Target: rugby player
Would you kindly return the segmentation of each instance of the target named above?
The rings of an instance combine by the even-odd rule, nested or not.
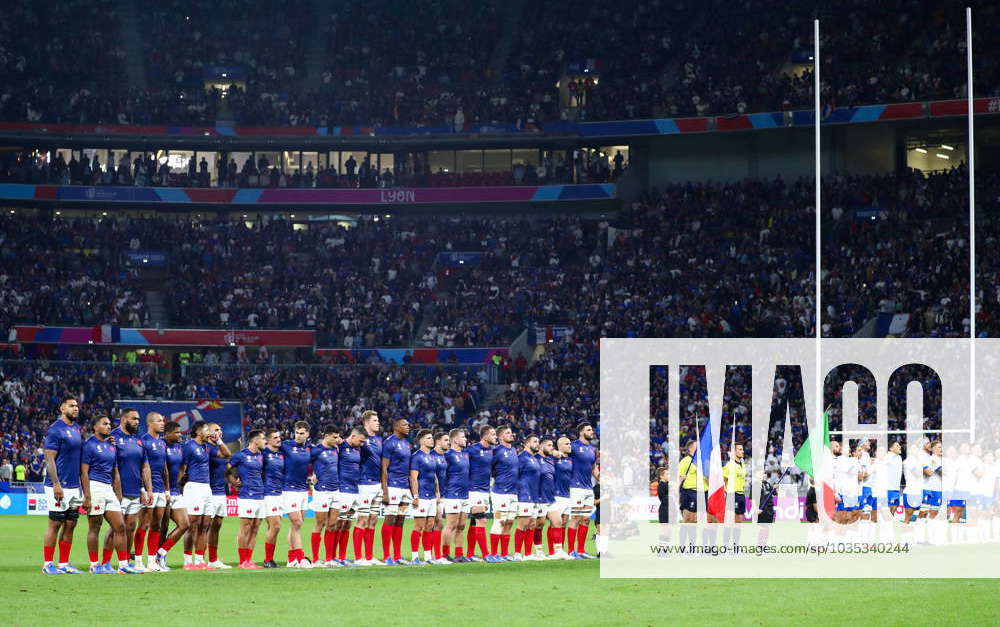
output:
[[[571,442],[568,437],[562,436],[556,440],[552,456],[554,468],[554,503],[550,505],[547,514],[550,523],[549,528],[549,556],[558,559],[572,559],[569,554],[564,548],[564,542],[566,538],[566,530],[572,508],[572,502],[570,498],[570,486],[572,478]]]
[[[449,562],[461,563],[469,561],[465,556],[460,541],[467,517],[470,511],[469,500],[470,455],[465,449],[467,438],[465,430],[457,428],[449,432],[450,448],[445,454],[446,464],[446,474],[442,499],[442,508],[446,517],[446,521],[442,536],[443,550],[443,558]],[[455,557],[451,558],[450,549],[453,543],[455,547]]]
[[[210,459],[207,447],[208,425],[202,421],[196,421],[191,428],[191,438],[182,446],[182,459],[178,482],[182,487],[183,502],[188,512],[190,534],[194,551],[193,563],[184,563],[184,570],[215,570],[205,563],[205,554],[211,521],[205,514],[209,508],[211,498],[210,475]]]
[[[336,496],[339,489],[339,447],[342,441],[340,428],[328,424],[323,429],[323,438],[319,444],[311,448],[310,459],[316,480],[313,490],[311,506],[315,516],[315,523],[311,537],[312,559],[311,565],[315,567],[340,566],[336,559],[336,552],[339,542],[336,524],[339,512],[336,508]],[[318,558],[321,541],[325,541],[325,560]]]
[[[593,481],[599,479],[599,472],[596,466],[597,450],[590,442],[595,438],[595,433],[592,425],[585,422],[578,425],[576,429],[577,437],[571,444],[571,460],[573,464],[571,483],[571,498],[574,509],[570,523],[569,538],[571,547],[575,536],[576,540],[576,555],[570,555],[579,559],[594,559],[585,549],[588,536],[589,519],[594,509]]]
[[[253,562],[253,553],[260,524],[265,517],[262,450],[265,444],[264,432],[260,430],[252,430],[247,435],[247,446],[230,457],[228,461],[228,472],[230,479],[238,489],[238,513],[240,525],[237,541],[239,557],[239,569],[258,569],[262,567]]]
[[[117,452],[116,463],[120,478],[121,501],[120,506],[124,521],[126,534],[126,541],[129,546],[129,554],[133,553],[131,545],[138,525],[141,507],[151,502],[152,487],[150,477],[150,470],[146,454],[139,435],[139,412],[131,408],[126,408],[122,411],[119,426],[110,433]],[[113,545],[112,535],[114,531],[109,528],[104,541],[104,563],[109,563],[112,553],[108,547]],[[146,571],[141,565],[135,563],[134,568],[141,573]]]
[[[78,509],[83,503],[80,485],[80,462],[83,442],[80,429],[76,422],[79,414],[78,400],[71,396],[63,396],[59,408],[59,416],[47,431],[43,445],[46,470],[44,485],[49,518],[43,539],[43,573],[53,575],[82,573],[69,563],[73,535],[79,514]],[[58,566],[53,562],[57,540],[59,548]]]
[[[489,503],[493,460],[493,449],[497,442],[496,429],[489,425],[482,425],[479,430],[479,441],[469,447],[469,500],[470,512],[469,517],[471,521],[467,537],[467,558],[472,561],[479,561],[488,557],[485,512]],[[477,544],[480,550],[480,557],[474,556]]]
[[[309,424],[304,421],[299,421],[294,424],[294,439],[283,441],[281,448],[284,458],[283,510],[288,515],[290,526],[288,537],[288,567],[312,568],[312,564],[306,557],[302,548],[301,529],[303,523],[304,511],[308,503],[308,472],[311,456],[311,447],[308,441],[310,430]]]
[[[359,482],[361,476],[362,452],[367,436],[367,431],[362,427],[355,427],[340,445],[339,452],[339,489],[330,512],[331,520],[335,512],[340,516],[336,521],[340,548],[338,560],[344,566],[365,566],[374,565],[365,558],[365,545],[366,529],[355,527],[352,539],[355,561],[348,560],[346,556],[348,538],[350,534],[352,516],[363,508]]]
[[[382,499],[385,510],[385,520],[383,524],[383,560],[387,565],[404,564],[410,563],[401,558],[403,528],[406,511],[413,499],[409,478],[410,468],[411,446],[407,438],[410,431],[409,421],[404,418],[397,418],[393,423],[393,434],[384,440],[382,446],[381,473]]]
[[[907,456],[903,465],[906,478],[906,484],[903,491],[904,523],[908,525],[911,530],[903,539],[909,542],[920,541],[916,534],[915,515],[919,514],[923,502],[924,482],[925,478],[924,471],[924,464],[921,458],[921,446],[914,444],[909,447]]]
[[[414,520],[414,526],[410,536],[412,560],[412,565],[422,565],[432,562],[433,536],[433,526],[436,515],[437,500],[440,494],[437,482],[437,460],[432,454],[434,439],[431,429],[422,429],[417,434],[416,440],[419,448],[411,457],[409,474],[410,490],[414,497],[412,503],[412,516]],[[422,539],[424,561],[419,560]]]
[[[159,412],[149,412],[146,418],[147,432],[141,437],[140,442],[144,449],[149,467],[152,490],[149,503],[142,508],[140,515],[139,526],[135,533],[134,550],[136,557],[136,566],[142,567],[143,545],[145,540],[147,558],[146,570],[152,572],[162,571],[156,558],[160,543],[160,530],[168,516],[167,498],[170,488],[166,459],[166,443],[162,437],[165,427],[165,420]]]
[[[168,522],[165,517],[161,529],[161,534],[165,539],[157,552],[157,564],[161,571],[169,571],[167,564],[167,553],[183,536],[184,540],[184,564],[192,563],[192,547],[191,534],[188,533],[190,525],[183,499],[179,480],[181,467],[183,460],[183,449],[181,437],[181,427],[178,422],[170,421],[165,424],[164,431],[164,439],[166,446],[167,479],[169,486],[168,502],[170,515],[175,524],[174,529],[167,535],[167,528]]]
[[[117,465],[117,450],[111,434],[111,422],[107,416],[99,416],[90,422],[94,435],[83,444],[80,471],[80,476],[84,506],[88,516],[87,548],[90,559],[90,574],[140,574],[129,562],[125,527],[121,511],[121,498],[120,477]],[[103,520],[107,520],[111,532],[109,538],[117,554],[119,562],[117,571],[98,559],[98,544],[100,529]]]
[[[262,564],[262,568],[278,568],[279,566],[274,560],[277,536],[280,530],[282,517],[284,510],[282,495],[284,483],[284,454],[281,448],[282,442],[280,430],[272,428],[266,431],[266,445],[262,451],[265,494],[264,503],[267,528],[265,539],[265,560]]]
[[[540,496],[541,469],[537,455],[539,448],[539,437],[534,434],[528,434],[524,440],[523,449],[518,456],[517,507],[517,528],[515,534],[514,554],[513,561],[534,561],[538,558],[533,557],[534,530],[534,524]]]
[[[430,454],[435,458],[438,489],[438,496],[436,502],[434,522],[431,530],[433,547],[434,563],[440,565],[452,564],[452,561],[443,559],[442,544],[442,537],[444,526],[444,513],[442,504],[447,474],[447,460],[445,456],[450,446],[450,438],[447,432],[438,432],[434,437],[434,446]]]
[[[378,413],[368,409],[361,414],[361,422],[366,438],[361,450],[361,475],[359,481],[359,494],[361,505],[357,512],[356,528],[361,529],[364,540],[364,560],[367,564],[381,566],[385,563],[374,558],[374,544],[375,532],[382,500],[381,477],[382,438],[380,434],[380,421]],[[383,527],[382,540],[385,546],[391,532]]]
[[[218,559],[218,540],[221,526],[227,515],[227,467],[231,453],[222,439],[222,429],[217,423],[209,423],[206,432],[206,444],[210,457],[210,468],[209,466],[211,495],[208,508],[203,518],[203,525],[207,525],[208,529],[207,546],[209,567],[216,569],[230,569],[231,567]]]
[[[516,451],[513,450],[514,432],[510,426],[502,426],[497,429],[498,445],[493,448],[492,472],[494,479],[491,495],[491,503],[493,511],[493,521],[490,537],[491,554],[486,558],[487,562],[513,561],[509,554],[510,532],[517,513],[517,487],[519,472],[519,462]]]

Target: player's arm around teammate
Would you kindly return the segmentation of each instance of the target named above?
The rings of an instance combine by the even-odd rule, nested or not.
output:
[[[98,559],[100,528],[103,520],[107,520],[111,529],[110,537],[119,557],[119,572],[126,574],[137,573],[128,563],[126,533],[120,505],[120,478],[117,470],[115,448],[110,438],[111,424],[108,417],[100,416],[92,421],[92,427],[95,435],[85,444],[81,462],[81,485],[84,495],[84,503],[88,517],[87,547],[90,560],[90,573],[95,574],[109,574],[117,572]],[[105,553],[110,553],[107,539]]]

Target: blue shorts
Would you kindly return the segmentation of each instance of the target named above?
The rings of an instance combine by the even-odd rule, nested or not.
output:
[[[842,495],[839,495],[841,500],[837,505],[837,511],[854,511],[858,509],[858,497],[846,497]]]
[[[923,504],[932,507],[940,507],[942,502],[942,492],[938,491],[924,490],[923,495]]]
[[[889,507],[896,507],[900,505],[900,492],[897,490],[889,490],[887,493],[887,499]]]
[[[947,505],[950,507],[965,507],[969,499],[969,493],[965,491],[954,491],[949,496]]]
[[[687,489],[681,488],[679,496],[679,507],[681,511],[697,512],[697,491],[694,489]]]
[[[865,510],[870,510],[877,509],[877,499],[873,496],[871,488],[867,487],[862,488],[862,492],[859,503],[859,508]]]
[[[911,495],[904,493],[903,497],[904,507],[908,509],[919,510],[923,502],[914,495],[913,494],[913,499],[911,502]]]

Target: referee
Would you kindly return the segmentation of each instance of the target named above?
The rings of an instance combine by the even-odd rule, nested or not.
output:
[[[723,476],[727,494],[733,494],[735,510],[735,524],[743,522],[746,511],[746,499],[745,495],[746,481],[746,470],[744,458],[744,444],[735,442],[730,460],[723,469]],[[724,540],[726,545],[732,543],[739,544],[740,534],[737,528],[727,525],[724,530]]]
[[[683,523],[697,523],[697,490],[700,488],[707,493],[707,478],[702,478],[702,486],[699,486],[697,466],[694,462],[694,457],[697,447],[697,441],[692,437],[685,446],[686,455],[679,462],[679,479],[681,484],[680,495],[680,508]],[[689,544],[693,544],[696,537],[696,529],[690,525],[682,525],[680,543],[685,544],[685,538],[690,538]]]

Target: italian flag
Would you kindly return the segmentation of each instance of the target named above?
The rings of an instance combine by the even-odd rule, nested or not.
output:
[[[813,459],[813,434],[810,434],[794,457],[794,463],[807,474],[812,477],[820,488],[820,492],[817,496],[821,501],[828,516],[832,517],[836,509],[835,492],[832,485],[832,479],[829,475],[830,468],[829,459],[831,457],[828,412],[823,412],[822,441],[820,448],[821,458],[817,461]]]

